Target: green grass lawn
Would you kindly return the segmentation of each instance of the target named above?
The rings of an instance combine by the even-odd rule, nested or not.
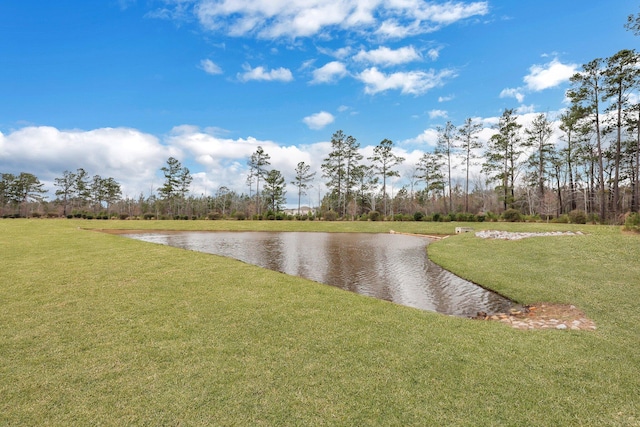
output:
[[[499,224],[248,221],[133,221],[3,220],[0,224],[0,425],[429,425],[640,426],[640,235],[623,235],[618,228],[544,224]],[[451,237],[429,246],[430,258],[460,275],[524,303],[547,301],[575,304],[597,323],[597,331],[520,331],[496,322],[472,321],[399,306],[231,260],[86,230],[90,228],[322,231],[398,232],[447,234],[459,225],[517,231],[582,230],[585,236],[541,237],[518,241],[488,241],[469,234]]]

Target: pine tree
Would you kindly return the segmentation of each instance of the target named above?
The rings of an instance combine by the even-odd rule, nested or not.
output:
[[[393,168],[402,163],[405,159],[402,157],[396,155],[392,152],[393,146],[393,142],[388,139],[384,139],[373,149],[374,155],[368,158],[372,163],[374,169],[382,178],[383,185],[382,190],[384,216],[387,216],[387,197],[386,186],[387,178],[394,177],[399,177],[399,172]]]
[[[467,118],[464,124],[458,129],[458,133],[460,140],[460,149],[462,150],[464,157],[464,169],[466,173],[465,182],[465,213],[468,213],[469,209],[469,176],[470,168],[472,164],[472,160],[478,157],[475,152],[475,150],[482,148],[482,144],[478,139],[478,134],[482,129],[482,124],[474,122],[472,118]]]
[[[295,170],[295,177],[291,184],[295,185],[298,189],[298,216],[300,213],[301,199],[302,195],[306,195],[306,190],[310,187],[309,182],[311,182],[316,174],[316,172],[310,172],[310,165],[305,164],[305,162],[299,162]]]
[[[542,204],[545,197],[545,181],[548,174],[547,170],[551,163],[551,154],[554,148],[554,144],[550,140],[553,131],[551,123],[545,114],[538,114],[534,119],[530,127],[525,130],[526,139],[525,146],[535,148],[529,159],[529,164],[534,168],[533,176],[535,180],[538,191],[538,213],[542,213]]]
[[[260,178],[265,178],[267,173],[265,167],[269,165],[270,156],[266,153],[264,151],[262,147],[258,146],[256,151],[252,154],[249,160],[249,166],[256,180],[256,204],[257,214],[261,215],[260,194]]]
[[[286,202],[285,194],[286,196],[286,184],[284,178],[279,170],[271,170],[265,175],[264,195],[268,205],[269,205],[271,211],[279,213]]]
[[[515,182],[519,165],[519,158],[523,152],[520,131],[522,126],[518,123],[513,109],[505,109],[499,121],[497,129],[498,133],[494,135],[489,139],[485,154],[485,160],[482,171],[488,175],[488,181],[497,181],[501,183],[498,188],[501,193],[501,198],[504,210],[513,207],[515,199]]]
[[[451,173],[452,165],[451,167],[452,158],[457,148],[455,144],[457,129],[449,120],[444,127],[437,127],[438,137],[435,154],[442,158],[446,167],[446,175],[448,194],[448,205],[447,212],[453,212],[452,192]]]

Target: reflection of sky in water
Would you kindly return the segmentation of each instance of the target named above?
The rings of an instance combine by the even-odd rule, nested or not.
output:
[[[125,235],[136,239],[234,258],[251,264],[335,286],[358,293],[412,307],[459,316],[473,316],[479,311],[489,312],[505,311],[511,306],[509,301],[491,292],[485,290],[446,271],[428,260],[426,250],[427,238],[390,234],[275,232],[173,232],[169,233],[147,233]]]

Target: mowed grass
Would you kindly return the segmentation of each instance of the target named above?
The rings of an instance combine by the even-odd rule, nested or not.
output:
[[[479,224],[208,221],[124,221],[0,220],[0,425],[533,425],[537,426],[590,425],[640,426],[640,236],[622,234],[618,228],[536,224]],[[91,228],[328,231],[401,232],[435,234],[452,233],[456,225],[520,230],[583,230],[584,236],[536,238],[519,241],[487,241],[468,235],[451,237],[428,247],[431,258],[461,275],[525,303],[542,301],[574,303],[598,324],[596,332],[515,330],[501,324],[450,317],[391,304],[227,259],[85,230]]]

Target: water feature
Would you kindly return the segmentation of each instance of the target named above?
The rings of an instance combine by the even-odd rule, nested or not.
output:
[[[146,232],[125,234],[125,236],[145,241],[229,257],[276,271],[306,278],[346,290],[408,306],[458,316],[475,316],[480,310],[489,313],[507,311],[511,305],[511,301],[460,278],[443,269],[428,259],[426,248],[429,242],[427,238],[394,234],[283,232]]]

